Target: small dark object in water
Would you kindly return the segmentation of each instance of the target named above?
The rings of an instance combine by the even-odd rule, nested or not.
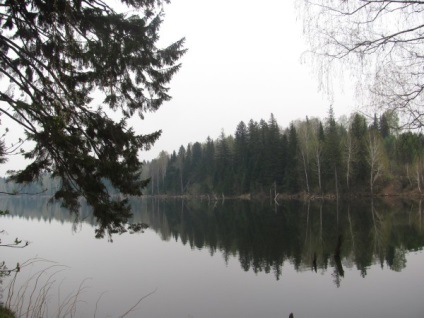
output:
[[[294,317],[293,313],[290,313],[289,318],[294,318]]]

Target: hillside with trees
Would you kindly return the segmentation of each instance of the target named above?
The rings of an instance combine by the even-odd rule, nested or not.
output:
[[[273,114],[266,120],[241,122],[237,125],[234,135],[226,135],[223,131],[216,141],[209,138],[204,142],[196,142],[183,146],[169,154],[162,151],[156,159],[144,163],[143,176],[152,179],[144,194],[159,195],[209,195],[214,197],[259,194],[274,197],[279,193],[291,195],[302,193],[310,196],[333,195],[347,195],[392,194],[402,192],[414,193],[418,194],[422,192],[424,172],[424,135],[410,131],[402,131],[398,126],[398,118],[392,113],[386,112],[369,119],[358,113],[336,120],[333,110],[330,106],[327,119],[309,118],[292,122],[289,127],[281,128]]]

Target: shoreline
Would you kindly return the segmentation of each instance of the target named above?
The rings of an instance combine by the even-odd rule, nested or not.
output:
[[[325,201],[334,201],[338,199],[349,200],[354,200],[364,198],[376,198],[380,199],[387,198],[412,199],[419,199],[424,198],[424,193],[420,193],[415,191],[409,191],[405,192],[391,193],[384,192],[372,194],[359,192],[351,193],[342,193],[338,195],[331,193],[326,193],[322,194],[316,193],[303,193],[305,192],[291,194],[287,193],[277,193],[274,197],[263,193],[248,193],[240,195],[228,195],[220,194],[222,195],[210,194],[184,194],[178,195],[170,194],[148,195],[142,195],[141,198],[173,199],[183,199],[187,200],[196,199],[211,201],[236,200],[274,200],[278,202],[291,200],[308,201],[322,200]]]

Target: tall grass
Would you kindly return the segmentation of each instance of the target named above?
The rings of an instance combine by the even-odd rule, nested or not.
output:
[[[0,308],[0,318],[72,318],[78,316],[78,305],[84,302],[82,295],[88,288],[86,284],[88,279],[83,280],[75,290],[62,299],[60,293],[61,282],[56,281],[60,273],[67,269],[67,267],[42,259],[31,259],[24,263],[20,267],[20,271],[13,273],[5,290],[7,293],[6,300]],[[142,297],[131,307],[118,317],[123,318],[135,310],[140,303],[155,292],[154,291]],[[22,277],[19,276],[31,267],[38,267],[43,264],[42,269],[32,274],[21,282]],[[96,318],[99,302],[104,293],[98,298],[94,308],[93,318]],[[58,302],[56,304],[52,303],[54,299]],[[55,294],[56,287],[58,292]]]

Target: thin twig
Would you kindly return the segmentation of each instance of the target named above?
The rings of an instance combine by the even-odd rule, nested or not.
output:
[[[118,317],[121,318],[122,318],[129,314],[130,312],[134,311],[134,310],[138,305],[141,301],[145,299],[156,292],[157,290],[156,288],[155,290],[140,298],[138,302],[130,308],[127,312],[120,316]]]

